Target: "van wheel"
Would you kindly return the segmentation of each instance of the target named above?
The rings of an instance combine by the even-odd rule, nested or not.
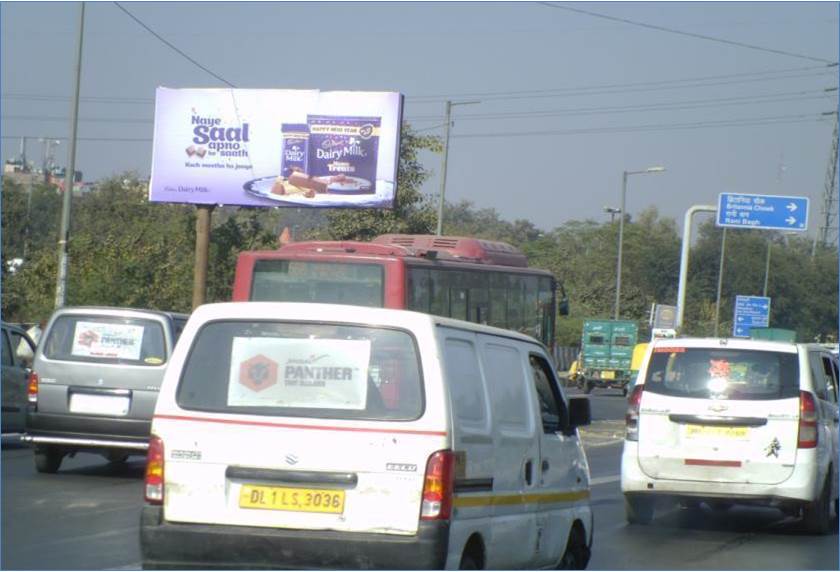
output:
[[[459,568],[461,570],[478,570],[479,568],[478,563],[475,558],[471,553],[466,553],[462,556]]]
[[[803,521],[806,529],[813,534],[825,534],[829,531],[831,516],[831,504],[830,493],[831,487],[827,478],[823,485],[818,498],[812,503],[807,504],[803,509]]]
[[[57,472],[61,464],[64,455],[60,451],[53,447],[40,447],[35,449],[34,455],[36,470],[40,473],[44,473],[53,474]]]
[[[653,519],[655,506],[652,499],[625,495],[625,510],[628,523],[633,524],[641,524],[645,525],[650,523]]]
[[[557,569],[562,570],[584,570],[588,563],[590,556],[590,551],[586,543],[584,534],[579,526],[573,526],[571,530],[566,549],[560,562]]]

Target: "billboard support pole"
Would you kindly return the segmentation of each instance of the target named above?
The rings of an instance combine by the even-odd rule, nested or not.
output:
[[[194,310],[205,302],[209,252],[209,247],[211,215],[215,205],[197,205],[196,218],[196,240],[193,295],[192,308]]]

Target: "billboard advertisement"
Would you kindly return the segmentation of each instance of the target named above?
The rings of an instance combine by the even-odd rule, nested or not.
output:
[[[149,199],[158,202],[277,207],[392,208],[395,196],[403,95],[395,92],[325,92],[317,90],[231,89],[180,89],[158,88],[156,94],[153,155]]]

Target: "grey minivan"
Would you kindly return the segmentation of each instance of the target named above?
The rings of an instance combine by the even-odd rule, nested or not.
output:
[[[65,455],[86,451],[102,454],[111,462],[123,462],[132,454],[145,454],[148,444],[151,420],[167,361],[187,320],[188,315],[151,310],[99,307],[68,307],[57,310],[50,319],[36,352],[27,390],[28,406],[23,440],[33,444],[36,469],[43,473],[56,473]]]

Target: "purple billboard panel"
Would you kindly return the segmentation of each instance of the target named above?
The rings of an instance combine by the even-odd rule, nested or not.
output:
[[[149,200],[155,202],[265,206],[352,208],[392,208],[396,191],[402,96],[395,92],[325,92],[309,90],[180,89],[157,88],[153,156]]]

